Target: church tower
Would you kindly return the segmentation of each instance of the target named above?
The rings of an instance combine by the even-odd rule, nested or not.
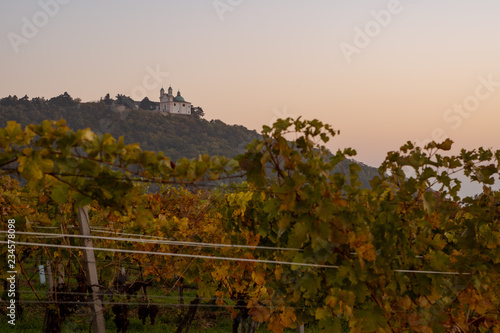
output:
[[[169,101],[172,101],[173,99],[173,90],[171,86],[169,86],[168,91],[168,95]]]

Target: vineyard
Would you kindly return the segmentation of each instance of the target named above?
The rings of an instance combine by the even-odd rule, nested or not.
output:
[[[452,140],[416,148],[410,141],[395,152],[390,151],[367,189],[356,177],[361,168],[354,163],[341,173],[333,169],[357,153],[351,148],[331,153],[324,145],[340,133],[322,122],[287,118],[263,128],[262,137],[249,144],[244,153],[233,159],[204,155],[196,159],[172,161],[161,152],[142,151],[137,143],[126,145],[123,138],[115,139],[109,134],[97,135],[90,130],[71,131],[63,120],[24,127],[13,121],[0,130],[0,234],[3,288],[0,325],[2,332],[17,329],[8,322],[8,271],[15,271],[16,326],[39,317],[33,331],[98,331],[100,319],[108,330],[121,332],[148,331],[195,332],[285,332],[500,332],[500,192],[492,189],[500,171],[500,152],[481,148],[451,155]],[[484,186],[481,195],[459,198],[459,173]],[[47,282],[41,285],[38,270],[43,265]],[[15,240],[15,252],[8,246],[10,238]],[[7,259],[15,258],[15,267],[9,268]]]

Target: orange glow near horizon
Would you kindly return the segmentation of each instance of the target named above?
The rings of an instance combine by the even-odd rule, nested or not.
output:
[[[211,1],[194,0],[189,2],[168,3],[152,0],[138,3],[130,0],[103,2],[90,0],[83,3],[72,1],[60,5],[57,12],[30,37],[23,37],[23,26],[45,10],[39,4],[10,2],[1,6],[0,17],[3,21],[0,59],[3,63],[0,96],[12,95],[49,98],[66,92],[85,101],[97,100],[107,93],[131,95],[138,86],[142,87],[150,68],[169,73],[156,81],[148,81],[147,96],[154,101],[158,100],[160,87],[170,85],[196,106],[202,106],[208,119],[220,119],[229,124],[239,124],[258,131],[277,117],[296,116],[319,119],[341,130],[341,135],[330,142],[329,148],[354,147],[358,152],[357,160],[376,167],[390,150],[397,149],[408,140],[419,142],[432,139],[436,130],[456,142],[456,147],[484,147],[500,148],[500,132],[496,127],[500,102],[500,84],[466,117],[452,121],[443,119],[446,110],[474,95],[480,78],[492,77],[494,82],[500,82],[500,46],[497,42],[499,3],[488,1],[399,1],[399,7],[381,23],[374,18],[389,12],[389,1],[381,1],[292,3],[282,0],[271,3],[261,0],[243,1],[231,11],[218,13]],[[348,61],[341,46],[343,42],[357,48]],[[25,39],[16,52],[11,39],[13,33]],[[373,35],[359,37],[359,31]]]

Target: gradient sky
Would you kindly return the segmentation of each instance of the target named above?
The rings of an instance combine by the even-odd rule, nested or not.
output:
[[[495,0],[395,0],[385,1],[319,0],[303,1],[281,0],[191,0],[187,1],[133,0],[61,0],[56,13],[51,16],[44,14],[43,4],[57,0],[24,1],[6,0],[0,2],[0,61],[1,65],[0,96],[12,95],[50,98],[66,91],[84,101],[97,100],[107,93],[132,95],[149,74],[148,68],[170,73],[159,82],[148,81],[147,97],[157,102],[161,86],[179,88],[186,100],[203,107],[207,119],[216,119],[258,130],[278,117],[303,115],[307,119],[317,118],[341,130],[341,135],[329,144],[329,148],[353,147],[359,152],[356,159],[370,165],[378,166],[388,151],[397,149],[408,140],[420,142],[433,138],[433,131],[439,132],[435,138],[450,137],[456,142],[455,148],[475,148],[481,146],[500,149],[500,42],[500,2]],[[369,45],[361,47],[348,61],[341,49],[341,45],[354,45],[358,32],[370,28]],[[16,52],[12,42],[13,34],[24,38],[22,27],[37,20],[40,26],[37,33],[25,39]],[[381,13],[396,7],[384,27],[375,20],[373,12]],[[460,114],[449,108],[466,102],[473,111]],[[481,87],[480,79],[494,81],[491,87]],[[218,13],[216,6],[227,6]]]

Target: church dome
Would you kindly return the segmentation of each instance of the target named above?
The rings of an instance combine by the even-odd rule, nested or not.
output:
[[[174,99],[174,101],[179,102],[185,102],[184,98],[181,95],[179,90],[177,94],[177,95]]]

